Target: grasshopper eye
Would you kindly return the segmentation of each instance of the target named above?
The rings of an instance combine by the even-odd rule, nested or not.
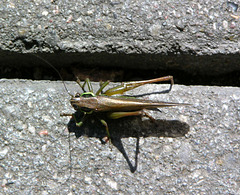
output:
[[[85,107],[81,107],[81,109],[80,107],[81,111],[88,113],[92,111],[92,109]]]
[[[75,104],[72,105],[75,110],[78,110],[80,108]]]
[[[76,93],[75,97],[80,97],[82,95],[80,93]]]

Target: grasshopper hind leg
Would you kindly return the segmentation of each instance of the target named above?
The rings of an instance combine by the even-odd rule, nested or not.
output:
[[[143,117],[144,116],[148,118],[153,122],[155,122],[155,120],[148,112],[147,113],[145,109],[141,109],[143,110],[132,111],[120,112],[110,112],[108,113],[108,117],[111,119],[117,119],[130,116],[139,116]]]
[[[122,84],[115,87],[109,89],[102,94],[110,96],[113,95],[118,94],[122,94],[127,91],[131,90],[143,85],[151,83],[166,81],[170,81],[171,83],[169,90],[170,91],[174,83],[173,78],[173,76],[164,76],[166,77],[162,77],[154,79],[139,81],[135,81],[131,82],[123,83]]]
[[[143,117],[144,116],[150,119],[152,123],[153,122],[156,122],[156,120],[147,112],[143,109],[142,111],[141,109],[142,113],[141,116]]]

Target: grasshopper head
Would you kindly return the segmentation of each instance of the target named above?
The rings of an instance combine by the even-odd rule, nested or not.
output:
[[[96,109],[96,99],[95,95],[91,92],[85,92],[81,94],[77,93],[74,97],[71,98],[70,102],[72,106],[75,110],[87,113],[89,113],[89,114]]]

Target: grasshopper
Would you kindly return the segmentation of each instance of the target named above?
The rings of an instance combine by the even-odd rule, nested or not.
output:
[[[82,88],[83,93],[78,93],[74,96],[70,94],[65,84],[61,75],[57,69],[51,64],[49,62],[38,56],[33,54],[33,55],[42,60],[53,68],[59,75],[67,92],[71,97],[70,102],[73,108],[78,112],[83,112],[83,117],[80,122],[77,122],[75,114],[68,114],[64,113],[59,116],[70,116],[74,118],[76,123],[76,126],[80,127],[86,119],[88,115],[92,114],[94,112],[99,113],[97,112],[105,113],[109,119],[118,119],[123,117],[134,116],[143,116],[147,117],[152,121],[154,121],[154,118],[146,112],[146,110],[159,108],[160,107],[183,106],[192,104],[181,103],[163,102],[162,101],[156,102],[151,101],[142,99],[131,99],[125,96],[114,96],[112,95],[122,94],[125,92],[146,84],[165,81],[170,81],[171,83],[169,90],[170,91],[174,82],[173,80],[173,76],[167,76],[148,80],[128,82],[122,84],[115,87],[109,89],[104,92],[104,88],[111,82],[109,81],[102,83],[101,81],[100,86],[96,93],[93,92],[93,88],[89,79],[86,79],[82,85],[79,79],[77,79],[77,84]],[[109,140],[110,143],[110,134],[107,122],[103,119],[99,119],[101,123],[105,126],[107,137],[106,142]],[[88,88],[88,92],[85,89],[86,84]]]
[[[76,122],[76,126],[80,127],[86,119],[88,115],[92,114],[94,112],[99,113],[97,112],[105,113],[109,119],[118,119],[123,117],[134,116],[142,116],[148,117],[152,122],[155,119],[145,111],[151,109],[162,107],[181,106],[190,104],[179,103],[163,102],[154,102],[149,100],[139,99],[131,99],[125,96],[114,96],[112,95],[122,94],[125,92],[146,84],[157,82],[166,81],[171,81],[170,90],[171,90],[173,83],[173,77],[171,76],[162,77],[148,80],[139,81],[127,82],[117,86],[109,89],[104,92],[104,88],[110,83],[109,81],[103,82],[105,83],[100,83],[100,87],[95,94],[93,91],[93,88],[88,78],[82,85],[79,79],[77,81],[83,92],[84,93],[76,93],[76,95],[71,98],[70,102],[73,108],[78,112],[83,112],[83,117],[80,122],[77,122],[74,114],[61,114],[61,116],[72,116]],[[105,126],[107,136],[106,143],[108,140],[111,142],[110,134],[107,122],[103,119],[99,119],[101,123]],[[85,89],[86,84],[88,88],[88,92]]]

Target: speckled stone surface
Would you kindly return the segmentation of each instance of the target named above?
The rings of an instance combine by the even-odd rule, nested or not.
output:
[[[88,125],[104,130],[100,123],[91,119],[86,122],[84,133],[91,137],[81,136],[76,139],[75,134],[71,133],[69,146],[69,135],[66,127],[70,119],[66,117],[58,117],[61,112],[70,113],[74,112],[69,103],[70,98],[60,82],[20,80],[7,80],[1,79],[0,84],[0,174],[0,194],[83,194],[87,193],[96,194],[137,194],[141,193],[152,194],[158,193],[167,194],[239,194],[240,160],[239,148],[240,138],[240,127],[239,123],[240,113],[240,89],[232,87],[223,87],[191,86],[175,85],[170,93],[165,93],[169,86],[152,84],[141,87],[132,91],[129,95],[133,94],[137,95],[144,94],[146,96],[138,97],[158,101],[184,102],[193,104],[189,106],[168,108],[163,108],[159,111],[151,111],[150,114],[157,120],[155,125],[146,120],[142,121],[138,118],[116,120],[109,125],[113,139],[112,152],[108,144],[102,144],[98,138],[101,133],[88,131]],[[79,86],[71,81],[66,83],[72,94],[79,91]],[[141,135],[138,140],[136,132]],[[94,89],[99,86],[95,82]]]
[[[191,103],[193,106],[166,108],[149,112],[157,120],[154,124],[148,120],[137,117],[107,121],[113,138],[112,145],[100,143],[105,134],[105,130],[95,115],[87,120],[81,128],[76,128],[70,118],[58,116],[63,112],[70,113],[74,111],[70,104],[68,95],[60,82],[0,79],[0,194],[141,194],[240,194],[240,156],[239,152],[240,134],[240,87],[191,86],[175,85],[171,92],[167,93],[168,85],[148,85],[134,90],[128,94],[143,95],[138,97],[158,101],[163,101]],[[31,66],[44,64],[44,62],[24,53],[36,53],[56,66],[61,65],[79,64],[99,67],[104,66],[144,69],[160,69],[183,70],[192,74],[215,75],[240,70],[239,39],[239,16],[238,1],[169,1],[130,1],[126,0],[112,1],[85,1],[42,0],[24,1],[11,0],[0,2],[0,66]],[[66,82],[72,94],[79,91],[79,86],[72,82]],[[99,86],[95,82],[94,89]],[[72,132],[69,137],[68,130]]]
[[[117,1],[77,1],[71,0],[67,1],[61,0],[52,1],[48,0],[20,1],[13,0],[2,2],[0,6],[0,56],[6,60],[8,65],[17,65],[25,63],[23,59],[14,61],[8,52],[30,53],[35,52],[39,53],[43,52],[48,54],[54,52],[73,53],[72,57],[66,56],[60,56],[60,62],[67,64],[76,62],[101,66],[116,66],[138,68],[173,69],[205,74],[219,74],[239,70],[239,19],[240,15],[237,2],[228,2],[224,0],[216,1],[192,1],[188,0],[180,1],[144,1],[140,0],[134,1],[121,0]],[[4,62],[0,60],[1,65]]]

